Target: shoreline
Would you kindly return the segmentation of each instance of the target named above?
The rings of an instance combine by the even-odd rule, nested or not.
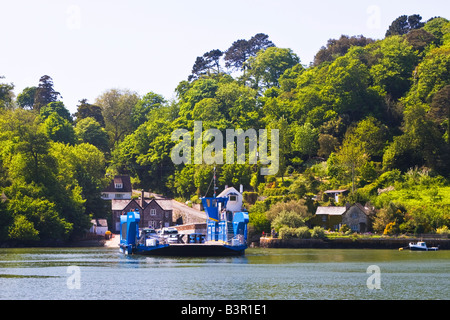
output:
[[[409,242],[425,241],[429,247],[434,247],[439,246],[439,250],[450,250],[450,239],[442,239],[404,238],[378,238],[374,239],[366,238],[353,239],[349,238],[319,239],[283,239],[267,237],[262,237],[257,241],[251,242],[248,248],[286,248],[299,249],[303,248],[322,249],[397,249],[408,246]],[[76,247],[119,248],[120,235],[114,233],[112,238],[108,240],[103,238],[99,239],[80,240],[72,242],[36,243],[20,244],[11,242],[9,243],[0,243],[0,248],[34,248],[57,247],[65,248]]]
[[[289,239],[267,238],[260,237],[259,247],[264,248],[295,248],[338,249],[397,249],[408,246],[409,242],[425,241],[428,247],[435,247],[439,246],[439,249],[446,250],[450,249],[450,239],[427,239],[423,240],[422,238],[392,238],[384,239],[380,238],[374,239],[367,238],[355,239],[347,238],[325,239]]]

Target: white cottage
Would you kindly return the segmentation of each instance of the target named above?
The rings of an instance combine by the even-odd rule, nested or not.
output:
[[[228,187],[219,194],[218,197],[228,197],[228,201],[227,203],[226,210],[234,213],[237,212],[241,212],[242,210],[243,197],[242,194],[233,187]]]

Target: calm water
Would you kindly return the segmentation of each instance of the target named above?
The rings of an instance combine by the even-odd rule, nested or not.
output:
[[[420,252],[389,250],[260,249],[247,249],[245,257],[221,258],[181,258],[126,256],[119,253],[117,249],[99,248],[34,248],[30,249],[0,249],[0,299],[210,299],[262,300],[325,299],[450,299],[450,251]],[[369,289],[366,282],[372,274],[366,271],[371,264],[380,267],[380,289]]]

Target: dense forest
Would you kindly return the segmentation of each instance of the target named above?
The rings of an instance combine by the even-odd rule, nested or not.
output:
[[[312,217],[317,206],[331,204],[320,195],[328,189],[349,189],[349,193],[340,204],[359,202],[371,207],[372,231],[386,234],[437,232],[448,229],[450,223],[450,22],[440,16],[426,22],[418,15],[397,17],[381,40],[343,35],[338,39],[331,39],[317,53],[313,62],[306,67],[291,49],[277,47],[266,34],[257,34],[249,39],[236,40],[227,50],[213,49],[193,61],[192,73],[175,88],[176,98],[170,101],[152,91],[143,96],[126,89],[110,89],[100,94],[95,101],[80,100],[75,114],[70,114],[50,76],[42,76],[37,86],[26,88],[15,97],[13,84],[3,80],[0,89],[0,241],[50,241],[75,239],[88,229],[91,218],[108,217],[109,208],[100,198],[102,188],[114,174],[129,174],[135,187],[194,202],[213,191],[210,185],[215,165],[219,188],[243,184],[253,232],[269,231],[272,226],[301,227]],[[277,176],[263,176],[258,172],[262,164],[174,164],[170,155],[176,142],[171,139],[172,132],[181,128],[193,131],[194,121],[202,121],[203,129],[279,129],[279,168]]]

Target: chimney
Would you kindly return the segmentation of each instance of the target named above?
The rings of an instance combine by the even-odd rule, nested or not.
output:
[[[140,205],[142,209],[144,208],[145,204],[144,190],[142,188],[141,193],[141,198]]]
[[[243,193],[243,186],[244,185],[240,184],[240,189],[239,191],[242,195]]]
[[[351,206],[351,205],[348,201],[345,206],[347,211],[348,210],[349,210]]]

